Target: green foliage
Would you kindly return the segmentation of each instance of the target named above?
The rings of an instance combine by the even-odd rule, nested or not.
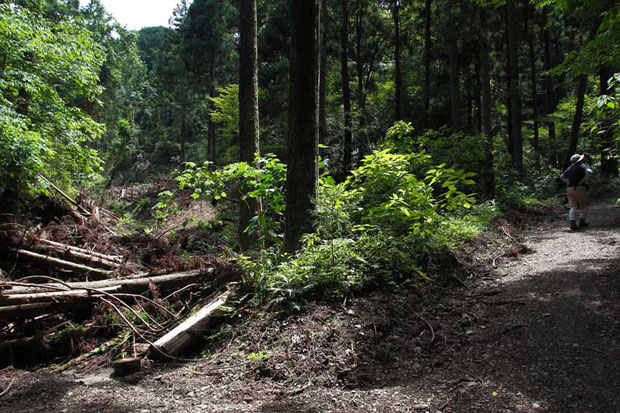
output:
[[[223,156],[221,160],[223,164],[233,162],[239,159],[239,146],[237,137],[239,125],[239,86],[236,84],[229,84],[228,86],[217,89],[217,95],[213,97],[207,97],[211,103],[209,114],[211,120],[217,123],[218,147],[227,148]]]
[[[88,181],[99,169],[99,160],[95,151],[89,148],[88,144],[98,139],[103,129],[77,103],[81,101],[97,104],[97,97],[101,92],[97,75],[102,62],[102,53],[91,37],[87,29],[79,20],[60,15],[52,19],[16,4],[1,4],[0,9],[0,116],[0,188],[9,187],[13,190],[36,183],[35,178],[37,172],[42,171],[65,184]]]
[[[283,233],[285,203],[284,192],[286,177],[286,167],[273,153],[262,156],[257,156],[252,165],[243,162],[233,163],[219,169],[214,169],[208,161],[200,166],[188,162],[186,169],[176,177],[180,190],[193,189],[192,198],[197,199],[202,197],[216,201],[229,197],[243,203],[249,198],[258,199],[261,207],[250,223],[249,227],[245,230],[251,234],[256,234],[260,243],[279,243]],[[167,203],[163,200],[162,206]]]
[[[460,211],[471,207],[474,201],[473,196],[462,191],[474,183],[470,178],[473,174],[440,165],[431,168],[432,160],[424,152],[397,154],[388,149],[375,151],[363,159],[360,167],[352,172],[345,182],[337,183],[327,175],[321,176],[315,214],[315,232],[304,236],[302,249],[294,255],[281,254],[275,249],[261,250],[258,258],[243,260],[248,275],[259,285],[259,291],[277,301],[291,301],[307,295],[337,295],[368,286],[387,286],[412,277],[426,277],[418,268],[419,258],[429,251],[455,245],[455,241],[477,235],[485,223],[485,218],[493,214],[495,206],[475,209],[479,219],[467,223],[469,229],[455,235],[446,223],[446,219],[451,219],[450,224],[456,227],[461,221],[449,218],[465,216]]]
[[[213,109],[210,111],[210,115],[213,121],[219,123],[221,133],[230,138],[233,136],[238,129],[239,121],[239,86],[236,84],[231,84],[225,87],[217,89],[217,96],[213,97],[209,97],[209,99],[213,104]]]

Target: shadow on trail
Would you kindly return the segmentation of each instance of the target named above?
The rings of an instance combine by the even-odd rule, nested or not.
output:
[[[341,377],[351,390],[372,392],[387,389],[427,399],[429,411],[450,409],[454,412],[526,411],[575,412],[620,412],[620,260],[617,256],[594,251],[592,258],[572,259],[562,251],[553,250],[565,236],[557,225],[547,235],[533,234],[532,242],[551,241],[546,244],[547,254],[556,253],[557,262],[538,268],[519,260],[512,265],[521,266],[522,276],[500,282],[499,292],[488,296],[484,291],[455,288],[438,302],[426,308],[424,313],[434,327],[435,341],[430,345],[423,323],[416,321],[416,326],[404,327],[402,318],[387,326],[375,326],[375,335],[358,336],[353,347],[365,350],[359,364]],[[577,234],[595,250],[597,246],[614,245],[618,239],[619,215],[614,208],[608,216],[602,216],[600,211],[609,210],[599,206],[595,211],[592,227]],[[420,302],[405,300],[403,312],[420,311]],[[371,313],[381,314],[387,311],[379,305]],[[544,253],[532,262],[545,262]],[[588,255],[576,249],[572,255]]]
[[[70,412],[95,412],[122,413],[135,411],[136,406],[129,400],[111,400],[107,392],[102,393],[100,397],[93,397],[87,402],[72,401],[72,395],[80,393],[86,387],[78,382],[70,381],[63,377],[56,374],[44,373],[34,376],[24,373],[20,375],[19,371],[9,392],[0,400],[0,412],[38,412],[42,413],[63,411]]]
[[[549,411],[598,411],[605,412],[620,411],[620,327],[618,315],[620,311],[620,282],[619,261],[607,262],[603,268],[601,260],[591,260],[587,262],[569,263],[575,270],[561,269],[537,273],[531,278],[509,285],[511,298],[517,296],[526,303],[522,306],[491,309],[487,316],[490,329],[472,342],[470,348],[465,350],[466,365],[473,369],[486,380],[496,381],[515,391],[525,394]],[[507,334],[501,334],[507,321],[520,327]],[[598,267],[596,271],[588,271],[593,266]]]

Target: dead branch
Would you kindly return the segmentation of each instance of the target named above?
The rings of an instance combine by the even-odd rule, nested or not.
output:
[[[43,180],[55,190],[64,198],[72,204],[77,207],[81,214],[87,217],[91,216],[91,214],[76,201],[64,192],[52,182],[40,172],[39,171],[38,176]]]
[[[16,379],[14,378],[13,378],[5,390],[4,390],[0,393],[0,397],[4,396],[10,389],[14,383]]]
[[[425,322],[429,329],[431,334],[431,338],[430,343],[433,343],[435,338],[434,330],[432,326],[429,321],[428,321],[418,313],[412,310],[414,314],[415,315],[423,321]]]

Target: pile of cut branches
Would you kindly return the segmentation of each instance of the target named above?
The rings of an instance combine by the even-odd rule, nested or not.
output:
[[[0,344],[0,367],[8,365],[29,365],[52,361],[61,363],[61,370],[90,355],[115,352],[109,359],[119,356],[144,354],[148,349],[160,357],[171,357],[182,352],[189,345],[191,332],[197,328],[194,315],[183,324],[183,320],[198,307],[211,308],[197,324],[203,328],[215,303],[223,304],[227,295],[217,290],[225,290],[228,283],[239,279],[239,269],[231,261],[214,257],[187,257],[184,252],[175,250],[166,239],[143,235],[120,237],[113,232],[116,217],[113,213],[84,200],[74,201],[74,209],[56,200],[49,200],[49,205],[39,206],[37,213],[19,216],[4,214],[0,221]]]

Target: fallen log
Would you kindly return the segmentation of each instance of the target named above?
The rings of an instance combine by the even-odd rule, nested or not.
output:
[[[168,356],[178,356],[195,344],[200,341],[211,320],[211,316],[222,306],[225,304],[229,296],[230,292],[226,292],[218,297],[218,298],[189,317],[183,322],[155,342],[150,346],[148,356],[155,359],[164,359]]]
[[[41,238],[37,239],[40,244],[44,244],[49,247],[60,251],[65,251],[67,250],[86,255],[90,257],[96,257],[106,261],[108,261],[119,264],[119,265],[123,264],[123,257],[116,255],[111,255],[103,254],[98,252],[61,243]]]
[[[50,292],[50,290],[66,289],[66,291],[84,289],[95,289],[100,290],[106,288],[120,286],[118,292],[139,294],[149,290],[149,284],[154,284],[159,290],[170,290],[184,286],[188,284],[203,281],[207,281],[215,272],[215,268],[209,268],[202,270],[194,270],[149,277],[144,274],[140,277],[111,279],[87,282],[49,283],[39,284],[35,286],[21,286],[10,288],[5,290],[1,290],[1,295],[28,294]],[[28,278],[32,280],[38,278],[34,276]],[[3,284],[11,286],[10,282]],[[4,283],[0,282],[0,286]]]
[[[39,244],[31,247],[34,250],[48,255],[52,252],[57,255],[61,255],[68,259],[76,260],[94,267],[101,267],[109,269],[116,269],[123,265],[115,261],[111,261],[84,253],[68,249],[62,249],[55,247],[51,247],[47,245]]]
[[[83,354],[60,365],[53,367],[49,367],[41,371],[46,372],[61,372],[66,370],[83,362],[85,362],[90,358],[96,355],[104,353],[115,347],[119,346],[123,343],[129,338],[130,334],[129,332],[123,332],[118,336],[100,345],[87,353]]]
[[[38,293],[9,295],[5,294],[0,295],[0,305],[17,305],[34,303],[55,302],[77,299],[95,299],[105,295],[104,293],[112,293],[117,292],[122,288],[119,286],[113,286],[97,289],[96,291],[83,289],[77,289],[73,290]]]
[[[83,298],[61,303],[52,302],[44,303],[36,303],[4,306],[0,306],[0,320],[5,321],[11,320],[32,318],[42,314],[48,314],[56,312],[72,313],[77,314],[92,306],[92,301]]]
[[[72,311],[76,305],[87,304],[104,296],[106,292],[113,294],[140,294],[149,291],[149,286],[154,285],[160,292],[173,291],[190,284],[207,282],[215,288],[234,280],[230,273],[218,274],[215,268],[209,268],[205,270],[194,270],[157,276],[125,279],[106,280],[87,282],[55,283],[38,284],[34,286],[21,286],[0,290],[0,320],[9,320],[19,318],[26,318],[47,313]],[[0,286],[5,285],[10,286],[11,282],[0,282]],[[96,291],[101,291],[101,295]]]
[[[83,272],[89,274],[94,274],[108,278],[113,272],[108,270],[105,270],[84,265],[41,254],[23,249],[15,249],[17,250],[12,250],[20,256],[24,256],[36,261],[45,262],[75,271]]]

